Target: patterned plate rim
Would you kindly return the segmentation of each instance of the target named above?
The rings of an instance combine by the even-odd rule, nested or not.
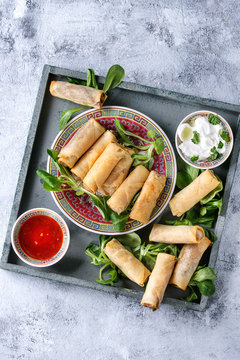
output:
[[[168,142],[169,147],[172,153],[173,163],[173,168],[174,174],[172,184],[172,188],[169,194],[168,199],[160,211],[146,224],[140,225],[134,229],[132,229],[120,232],[106,232],[92,229],[85,226],[79,223],[71,217],[69,215],[61,206],[57,201],[55,193],[51,192],[54,201],[57,206],[66,217],[73,223],[87,231],[98,234],[107,235],[122,235],[137,231],[148,225],[154,221],[158,217],[159,217],[167,206],[171,198],[175,188],[176,183],[177,167],[175,154],[171,143],[167,135],[157,123],[148,116],[144,114],[137,110],[131,108],[120,106],[103,106],[101,110],[108,109],[119,110],[117,109],[133,112],[139,115],[144,117],[150,122],[164,135]],[[67,125],[68,126],[77,119],[81,116],[85,116],[86,115],[94,110],[99,111],[98,109],[89,109],[74,117]],[[57,140],[61,135],[65,129],[65,128],[59,132],[54,139],[51,146],[52,150]],[[51,159],[48,155],[47,166],[47,171],[51,170],[50,169],[50,163]]]

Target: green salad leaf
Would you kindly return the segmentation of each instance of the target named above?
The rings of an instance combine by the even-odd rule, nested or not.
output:
[[[60,125],[59,130],[62,130],[67,124],[75,113],[82,110],[89,109],[91,108],[88,106],[80,106],[78,107],[67,110],[62,111],[60,122]]]
[[[111,66],[106,76],[103,88],[103,90],[105,93],[110,90],[117,87],[122,81],[125,75],[125,71],[124,70],[121,66],[116,64],[116,65]]]
[[[198,299],[197,293],[195,292],[194,287],[197,287],[200,293],[205,296],[211,296],[213,295],[215,291],[215,287],[213,282],[216,278],[216,274],[214,270],[212,268],[204,266],[198,266],[191,279],[188,285],[191,290],[191,294],[186,298],[183,300],[188,301],[194,301]]]
[[[87,84],[87,82],[83,80],[75,79],[77,78],[67,77],[68,82],[75,84],[80,85],[86,86]]]
[[[88,69],[87,76],[87,81],[86,86],[91,87],[98,89],[98,85],[96,79],[95,74],[93,69]]]
[[[218,186],[207,195],[200,201],[200,204],[203,205],[209,202],[210,201],[218,194],[223,190],[223,184],[220,178],[217,175],[217,177],[220,182]]]
[[[177,175],[177,179],[176,184],[179,189],[182,189],[190,184],[199,174],[199,169],[196,168],[191,166],[188,164],[179,156],[177,159],[177,166],[178,170]]]

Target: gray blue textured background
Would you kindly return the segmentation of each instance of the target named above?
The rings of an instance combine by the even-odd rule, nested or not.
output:
[[[18,176],[42,69],[45,63],[83,71],[92,66],[98,74],[104,75],[112,63],[120,63],[126,70],[126,80],[152,86],[239,104],[240,62],[240,1],[203,0],[198,2],[191,0],[139,1],[89,0],[84,1],[70,0],[41,1],[21,0],[11,1],[2,0],[0,4],[0,92],[1,96],[0,107],[0,156],[1,170],[0,205],[1,249],[4,239]],[[164,305],[155,314],[143,308],[134,300],[112,296],[76,287],[50,282],[0,270],[0,360],[11,359],[125,359],[200,360],[229,358],[233,360],[240,358],[240,308],[239,291],[240,285],[239,242],[240,190],[239,186],[240,168],[239,164],[233,188],[224,239],[221,244],[216,268],[218,276],[216,283],[217,291],[210,301],[206,313],[200,313]]]

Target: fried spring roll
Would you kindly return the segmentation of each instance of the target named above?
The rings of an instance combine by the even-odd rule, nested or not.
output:
[[[176,265],[172,276],[170,280],[170,284],[172,284],[177,287],[183,290],[187,288],[189,282],[193,274],[196,269],[203,254],[212,242],[206,237],[203,237],[198,244],[190,245],[184,245],[182,248]]]
[[[116,239],[112,239],[110,242],[109,241],[104,249],[105,253],[114,264],[132,281],[143,287],[146,281],[151,273],[143,264]]]
[[[98,123],[94,118],[90,118],[74,135],[70,141],[63,147],[58,156],[59,163],[70,168],[72,168],[77,161],[95,142],[105,131],[105,128]]]
[[[73,84],[68,82],[62,81],[51,81],[50,88],[49,88],[51,95],[57,97],[71,101],[75,103],[92,107],[99,109],[101,109],[103,104],[106,100],[107,96],[103,90],[99,90],[94,88],[81,85]]]
[[[83,186],[88,190],[94,193],[101,187],[110,174],[113,169],[119,161],[119,160],[123,158],[125,154],[125,149],[117,143],[109,143],[103,152],[93,165],[85,177],[83,181]]]
[[[183,225],[175,226],[158,224],[154,224],[149,237],[149,241],[154,242],[168,243],[175,244],[195,244],[199,242],[205,235],[204,230],[199,226],[191,226]]]
[[[125,179],[132,164],[133,160],[134,159],[130,156],[135,153],[135,151],[131,149],[126,149],[126,152],[124,156],[117,164],[114,168],[109,176],[100,189],[97,190],[101,193],[101,194],[106,196],[110,196],[115,192]]]
[[[142,305],[151,309],[154,310],[158,309],[162,300],[170,278],[175,264],[176,260],[175,256],[169,254],[163,253],[159,253],[153,270],[150,276],[147,284],[146,289],[141,302]]]
[[[204,197],[208,194],[219,185],[220,182],[214,174],[212,170],[206,170],[198,176],[195,180],[182,190],[179,192],[170,200],[169,204],[172,214],[179,217],[191,208],[196,204]]]
[[[147,224],[150,218],[151,214],[153,210],[156,205],[158,199],[165,186],[166,180],[166,176],[158,174],[156,171],[151,171],[145,183],[144,184],[140,194],[133,207],[130,214],[130,218],[137,220],[145,224]]]
[[[148,176],[149,172],[144,166],[140,165],[139,165],[132,171],[124,181],[107,202],[108,206],[115,212],[118,214],[121,214],[127,208],[135,194],[141,189]]]
[[[109,143],[113,142],[117,142],[117,140],[115,136],[111,131],[107,130],[97,141],[79,160],[71,170],[72,173],[77,176],[78,179],[83,180],[84,178],[95,162],[103,152]]]

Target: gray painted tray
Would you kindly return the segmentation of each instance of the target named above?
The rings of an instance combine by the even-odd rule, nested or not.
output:
[[[5,241],[0,266],[2,268],[17,272],[102,291],[116,295],[123,295],[140,300],[144,290],[128,280],[122,280],[112,287],[99,284],[95,281],[98,275],[99,268],[90,264],[90,259],[83,253],[89,242],[98,240],[97,235],[83,230],[65,217],[71,233],[71,242],[68,252],[60,262],[48,268],[43,269],[33,268],[22,262],[15,254],[11,246],[11,232],[12,226],[18,216],[26,210],[36,207],[47,207],[59,212],[50,194],[42,189],[39,179],[36,175],[36,170],[40,168],[45,169],[47,161],[46,149],[50,146],[58,131],[60,116],[62,110],[74,107],[72,103],[51,96],[48,90],[51,80],[65,80],[67,75],[81,79],[86,79],[85,73],[45,65],[43,71],[33,116],[21,169]],[[191,112],[204,109],[214,111],[223,116],[229,122],[234,134],[235,142],[231,158],[220,167],[215,170],[225,183],[222,214],[218,218],[215,230],[218,240],[204,256],[204,263],[214,267],[217,257],[219,245],[224,226],[225,219],[240,146],[240,128],[238,127],[240,106],[225,103],[191,96],[144,86],[132,83],[123,82],[120,87],[110,92],[106,105],[116,105],[129,107],[137,110],[147,115],[159,124],[169,137],[170,141],[174,144],[174,137],[177,126],[181,119]],[[202,297],[200,303],[188,303],[177,299],[185,294],[182,291],[169,286],[164,299],[165,303],[177,305],[196,310],[205,310],[208,298]],[[140,237],[147,239],[152,224],[139,231]],[[161,216],[161,221],[171,216],[168,207]],[[98,77],[99,83],[104,83],[104,78]]]

